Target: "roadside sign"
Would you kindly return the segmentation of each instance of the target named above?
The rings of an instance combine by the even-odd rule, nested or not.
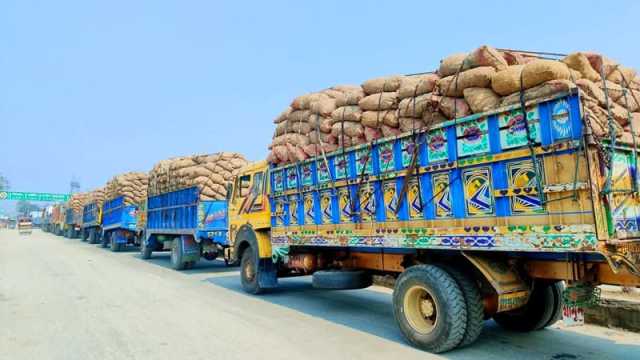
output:
[[[2,191],[4,192],[0,192],[0,200],[37,201],[63,202],[70,199],[70,194],[41,193],[31,192],[6,192]]]

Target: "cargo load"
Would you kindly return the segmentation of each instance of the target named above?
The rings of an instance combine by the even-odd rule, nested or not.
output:
[[[105,200],[111,200],[116,198],[122,196],[125,204],[130,205],[140,204],[146,200],[148,183],[148,174],[141,172],[128,172],[114,177],[105,185]]]
[[[499,50],[485,45],[467,53],[454,54],[441,60],[439,68],[431,72],[415,75],[392,75],[367,80],[361,86],[347,85],[337,86],[295,98],[287,109],[274,120],[276,127],[269,149],[268,162],[276,164],[296,163],[315,156],[332,152],[340,148],[364,144],[379,139],[433,126],[448,120],[458,119],[539,98],[580,88],[581,100],[590,130],[596,140],[608,138],[612,130],[619,142],[629,145],[636,141],[640,129],[640,78],[635,71],[599,54],[591,52],[576,52],[565,56],[557,55],[552,59],[535,53],[511,50]]]
[[[66,204],[66,208],[64,216],[65,220],[64,221],[63,232],[65,237],[70,238],[75,238],[79,237],[81,228],[82,220],[82,214],[83,206],[87,193],[76,193],[72,194],[69,200]]]
[[[102,208],[104,201],[104,188],[99,188],[86,193],[86,197],[84,199],[84,203],[82,213],[81,237],[83,241],[87,241],[92,244],[97,243],[100,236],[100,227],[102,223]]]
[[[226,152],[218,153],[178,157],[158,162],[149,173],[149,195],[155,195],[193,187],[197,187],[199,191],[199,199],[204,200],[225,200],[227,195],[227,186],[240,169],[248,163],[240,153]]]

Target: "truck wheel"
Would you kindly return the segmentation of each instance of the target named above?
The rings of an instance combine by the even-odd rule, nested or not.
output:
[[[171,262],[173,269],[178,270],[184,270],[186,266],[186,262],[183,259],[183,254],[182,243],[179,238],[174,238],[171,251]]]
[[[264,289],[260,287],[258,280],[259,273],[258,258],[256,253],[252,246],[247,247],[242,254],[241,263],[241,283],[243,288],[247,293],[254,294],[258,294],[263,293]]]
[[[95,244],[96,242],[96,234],[95,229],[91,229],[89,230],[88,239],[88,243],[91,244]]]
[[[565,289],[564,282],[558,281],[551,285],[551,289],[553,293],[554,297],[554,306],[551,317],[549,321],[544,327],[548,327],[554,324],[562,318],[563,298],[563,293]]]
[[[111,251],[116,252],[117,252],[121,251],[123,247],[122,244],[116,242],[116,237],[115,232],[112,232],[110,238],[110,243]]]
[[[81,240],[82,242],[86,242],[88,238],[87,230],[83,229],[82,231],[81,229]]]
[[[362,289],[371,286],[373,282],[371,274],[365,271],[317,271],[312,276],[312,285],[314,288],[325,289]]]
[[[101,239],[101,247],[103,248],[107,248],[108,244],[109,246],[109,242],[110,234],[104,233],[103,233]]]
[[[393,306],[394,316],[403,334],[410,343],[419,348],[434,353],[441,353],[452,349],[459,345],[465,336],[467,320],[467,311],[464,296],[460,288],[452,276],[442,269],[433,265],[417,265],[411,267],[401,274],[395,286],[393,294]]]
[[[484,307],[480,290],[477,284],[471,276],[469,276],[462,271],[456,268],[444,265],[443,264],[443,269],[452,276],[460,288],[464,297],[467,310],[467,321],[465,334],[461,342],[458,346],[463,347],[471,344],[477,340],[483,330],[484,322]]]
[[[556,284],[551,284],[538,282],[534,284],[534,287],[528,303],[522,307],[514,310],[495,314],[493,318],[500,326],[508,330],[520,332],[528,332],[542,329],[550,323],[554,314],[555,306],[554,289]]]
[[[152,254],[153,248],[152,249],[149,245],[148,247],[147,241],[143,239],[141,242],[140,251],[142,260],[143,259],[150,259]]]

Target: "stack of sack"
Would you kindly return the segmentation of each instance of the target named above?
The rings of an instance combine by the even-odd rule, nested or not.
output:
[[[87,196],[87,193],[76,193],[71,195],[70,199],[68,202],[67,206],[74,210],[72,211],[77,214],[82,212],[84,204],[84,202]]]
[[[225,200],[227,196],[227,184],[231,183],[234,177],[238,174],[239,170],[249,164],[242,154],[230,152],[222,152],[213,154],[179,157],[160,161],[153,168],[149,174],[149,192],[151,196],[197,186],[199,190],[201,200]]]
[[[498,50],[488,46],[482,46],[468,53],[453,54],[441,60],[439,68],[434,72],[408,76],[385,76],[366,81],[360,86],[342,85],[297,97],[285,111],[275,119],[276,129],[270,147],[269,162],[277,164],[294,163],[340,147],[368,143],[379,138],[394,136],[404,132],[428,128],[441,122],[520,103],[521,91],[526,101],[546,97],[578,87],[581,91],[585,120],[595,139],[610,138],[609,112],[615,121],[611,122],[618,142],[633,143],[632,126],[637,136],[640,132],[640,79],[635,70],[623,66],[600,54],[576,52],[557,60],[539,57],[534,54],[515,51]]]
[[[114,177],[105,185],[104,196],[105,200],[111,200],[117,198],[115,197],[124,196],[124,205],[138,205],[142,204],[146,201],[148,184],[148,176],[146,173],[138,172],[128,172]]]
[[[105,198],[105,193],[104,188],[97,188],[97,189],[87,192],[85,197],[83,206],[85,206],[89,204],[94,203],[96,204],[98,208],[101,208]]]

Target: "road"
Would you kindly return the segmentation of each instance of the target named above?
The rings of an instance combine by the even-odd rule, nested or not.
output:
[[[281,288],[267,295],[251,296],[241,292],[237,268],[226,268],[222,263],[202,261],[194,270],[179,272],[170,269],[168,254],[159,254],[149,261],[141,260],[135,251],[116,253],[88,244],[36,231],[30,236],[20,236],[14,230],[0,230],[0,359],[251,359],[423,359],[636,359],[640,351],[640,335],[592,326],[564,329],[559,324],[548,330],[525,335],[506,332],[489,320],[478,342],[471,347],[440,355],[431,355],[406,345],[393,320],[388,290],[376,287],[354,291],[322,291],[312,289],[308,278],[281,279]]]

